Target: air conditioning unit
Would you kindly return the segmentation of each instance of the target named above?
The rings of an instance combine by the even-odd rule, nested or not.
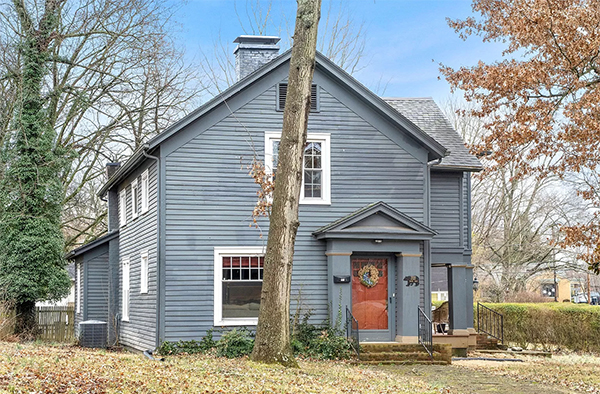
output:
[[[102,321],[94,320],[82,321],[84,322],[79,323],[79,342],[82,347],[95,348],[107,348],[107,323]]]

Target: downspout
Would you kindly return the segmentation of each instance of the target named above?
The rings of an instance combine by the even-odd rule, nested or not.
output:
[[[156,271],[157,273],[156,278],[156,331],[155,335],[156,335],[155,341],[157,348],[159,345],[159,340],[160,322],[162,318],[161,313],[160,302],[161,296],[160,291],[162,278],[160,274],[161,254],[160,227],[161,229],[160,216],[161,218],[160,207],[160,161],[159,157],[148,154],[149,145],[146,143],[142,152],[143,156],[156,162],[157,170],[156,168],[157,178],[157,202],[156,209],[157,211],[156,216],[157,224],[156,229],[157,233],[156,242],[156,260],[157,264]]]
[[[435,159],[431,161],[427,162],[427,166],[430,167],[441,163],[442,159],[443,158],[437,158],[439,159]]]

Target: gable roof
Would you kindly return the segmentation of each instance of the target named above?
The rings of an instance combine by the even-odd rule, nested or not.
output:
[[[415,140],[426,148],[429,152],[429,160],[441,159],[448,154],[448,150],[439,139],[442,133],[424,131],[417,123],[419,117],[410,118],[407,113],[412,115],[413,111],[401,111],[375,94],[321,53],[316,52],[316,68],[341,82],[352,92],[362,99],[364,103],[368,105],[393,124],[404,130]],[[136,150],[123,166],[117,170],[99,191],[98,195],[103,196],[112,187],[123,179],[146,158],[145,153],[153,151],[158,146],[197,119],[206,115],[249,86],[276,68],[289,61],[292,53],[290,49],[245,77],[182,118],[151,139],[144,145]],[[455,133],[462,144],[460,137],[450,126],[449,130]],[[433,103],[435,108],[441,114],[438,107]],[[423,122],[423,126],[429,126]]]
[[[67,253],[65,257],[68,261],[75,258],[102,245],[119,236],[119,230],[114,230],[86,244]]]
[[[368,205],[360,209],[322,227],[312,233],[317,239],[334,238],[371,238],[375,237],[389,239],[429,239],[436,235],[436,231],[421,223],[412,218],[382,201],[378,201]],[[377,220],[373,220],[376,216]]]
[[[387,103],[410,120],[449,150],[449,154],[442,159],[441,163],[432,167],[443,169],[441,168],[461,169],[469,171],[480,171],[482,166],[478,159],[468,151],[462,138],[452,126],[441,110],[432,98],[383,98]]]

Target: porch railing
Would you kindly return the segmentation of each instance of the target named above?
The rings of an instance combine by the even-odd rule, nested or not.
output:
[[[358,357],[360,357],[359,334],[359,327],[357,319],[353,316],[348,307],[346,307],[346,332],[347,338],[350,342]]]
[[[432,323],[421,307],[418,307],[418,338],[419,342],[425,349],[431,358],[433,359],[433,342],[432,335],[433,337],[432,327]]]
[[[477,305],[477,331],[488,335],[499,340],[503,344],[504,335],[503,318],[502,314],[478,302]]]

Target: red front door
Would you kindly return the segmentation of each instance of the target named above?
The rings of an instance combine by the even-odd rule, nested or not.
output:
[[[352,258],[352,314],[357,319],[360,330],[388,330],[388,260],[385,258]],[[376,271],[377,273],[376,285],[374,279],[375,275],[371,275]],[[358,275],[362,273],[362,277]]]

